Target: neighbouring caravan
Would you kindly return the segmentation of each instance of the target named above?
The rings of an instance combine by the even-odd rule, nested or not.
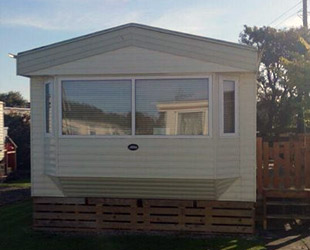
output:
[[[10,173],[14,172],[17,168],[17,161],[16,156],[17,146],[14,142],[8,135],[8,127],[4,127],[4,117],[5,111],[7,108],[4,102],[0,101],[0,181],[2,181],[6,179]]]
[[[4,175],[1,173],[4,172],[5,160],[4,158],[5,154],[5,139],[4,132],[5,134],[4,121],[4,114],[3,110],[4,108],[4,104],[1,100],[0,103],[0,176]]]
[[[257,51],[253,47],[137,24],[127,24],[17,54],[17,74],[31,78],[31,160],[32,195],[35,204],[34,225],[36,229],[76,231],[83,230],[96,231],[112,229],[192,231],[207,232],[229,232],[252,233],[254,229],[254,204],[256,197],[256,158],[255,154],[256,136],[256,89]]]

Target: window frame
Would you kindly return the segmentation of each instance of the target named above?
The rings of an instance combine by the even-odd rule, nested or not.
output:
[[[54,103],[54,86],[53,81],[49,80],[50,81],[44,82],[44,106],[44,133],[46,137],[52,137],[54,133],[53,133],[55,125],[54,124]],[[46,100],[47,102],[46,95],[46,86],[50,84],[50,88],[51,92],[50,91],[51,99],[50,111],[51,121],[50,120],[51,127],[49,128],[49,132],[47,132],[47,117]]]
[[[122,139],[135,138],[153,138],[157,139],[178,138],[210,138],[212,135],[212,85],[212,79],[211,75],[197,75],[193,76],[189,75],[185,75],[181,76],[143,76],[113,77],[95,77],[91,76],[75,77],[60,77],[57,79],[58,91],[58,110],[59,114],[58,116],[59,120],[58,127],[58,138],[105,138],[109,139],[116,138]],[[136,126],[135,122],[136,104],[136,80],[156,80],[156,79],[160,80],[171,79],[208,79],[208,100],[209,102],[208,119],[205,119],[208,124],[208,135],[136,135],[135,132]],[[84,81],[100,80],[104,81],[123,80],[131,80],[131,119],[132,117],[131,126],[131,135],[66,135],[62,134],[62,82],[67,80],[74,81]]]
[[[220,137],[238,137],[239,135],[239,80],[237,77],[221,76],[220,75],[219,82],[219,110],[220,110],[219,114],[220,120],[219,118],[220,126]],[[224,81],[233,81],[235,84],[235,91],[234,95],[235,99],[235,105],[234,109],[235,115],[235,132],[233,133],[225,133],[224,130],[224,93],[223,89]]]

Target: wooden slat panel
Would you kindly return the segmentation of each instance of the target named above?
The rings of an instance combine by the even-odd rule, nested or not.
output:
[[[186,208],[184,212],[186,216],[187,215],[205,215],[205,209],[203,208],[196,209],[192,208],[193,209],[189,208]]]
[[[123,230],[135,230],[140,229],[139,226],[134,226],[130,223],[123,223],[119,222],[121,223],[113,222],[103,222],[102,225],[101,229],[106,229]],[[142,225],[141,226],[142,228]]]
[[[273,178],[272,187],[276,189],[278,189],[280,185],[280,174],[279,176],[280,168],[280,163],[281,159],[279,157],[279,142],[274,142],[273,147],[273,157],[274,161],[273,172]]]
[[[178,220],[177,222],[180,228],[180,230],[184,230],[183,229],[185,225],[185,208],[184,206],[180,206],[179,208],[179,212],[177,218],[178,216]]]
[[[45,205],[39,204],[34,204],[34,211],[51,211],[49,212],[55,211],[70,212],[74,212],[75,210],[76,209],[81,212],[94,212],[96,211],[96,207],[95,206],[91,206],[75,205],[76,206],[69,205],[65,205],[59,204],[61,205],[49,204],[43,204]]]
[[[235,225],[252,225],[253,223],[253,219],[251,218],[233,218],[217,217],[213,217],[212,220],[212,224],[218,224]]]
[[[284,149],[283,153],[284,157],[284,166],[283,164],[284,172],[284,178],[283,176],[284,182],[284,188],[288,188],[291,187],[292,182],[291,180],[292,174],[291,174],[293,171],[290,159],[290,143],[288,142],[284,143],[283,142]]]
[[[246,202],[228,201],[197,201],[197,207],[203,207],[208,206],[212,207],[225,208],[235,208],[233,209],[242,208],[253,208],[253,203],[251,202]]]
[[[180,226],[177,224],[157,224],[151,223],[148,227],[145,227],[145,229],[150,230],[169,231],[178,231],[180,230]]]
[[[253,212],[250,210],[237,210],[219,209],[213,209],[212,211],[212,215],[215,216],[222,216],[227,217],[225,216],[244,217],[252,217]]]
[[[157,208],[151,207],[153,208],[149,208],[148,211],[151,214],[166,214],[177,215],[179,213],[179,209],[177,208]]]
[[[270,184],[269,171],[269,147],[268,142],[264,142],[263,145],[263,167],[264,165],[263,172],[263,186],[264,188],[268,188]]]
[[[144,202],[143,207],[143,223],[146,228],[149,227],[150,223],[150,208],[147,202]]]
[[[185,224],[186,223],[198,223],[205,224],[206,220],[204,216],[202,217],[191,217],[188,216],[184,217]]]
[[[247,203],[212,201],[190,201],[186,200],[182,201],[166,200],[150,200],[124,199],[93,199],[88,199],[88,204],[83,205],[77,204],[35,204],[34,221],[34,225],[35,229],[45,228],[58,231],[84,231],[85,228],[96,231],[107,230],[141,230],[146,231],[150,230],[177,231],[210,232],[225,232],[244,233],[253,232],[254,225],[253,203]],[[154,204],[159,205],[151,207],[150,204]],[[249,225],[249,229],[244,227],[244,225]],[[112,204],[118,204],[113,206]]]
[[[85,198],[77,198],[59,197],[34,197],[34,202],[38,204],[38,203],[45,204],[43,203],[49,204],[53,204],[57,203],[64,204],[85,204]]]
[[[108,207],[109,206],[106,206],[102,207],[103,214],[104,213],[126,213],[130,214],[131,212],[131,211],[130,207],[116,207],[112,206]],[[138,208],[137,211],[138,212],[142,212],[142,208]]]
[[[127,221],[132,222],[133,219],[131,214],[126,215],[122,214],[103,214],[102,217],[101,217],[103,221]],[[142,216],[141,215],[137,215],[137,220],[143,220]]]
[[[265,197],[284,198],[310,198],[310,193],[309,191],[295,190],[266,190],[265,193]]]
[[[36,212],[33,214],[33,218],[36,219],[55,219],[70,220],[74,219],[79,220],[95,220],[96,218],[96,214],[92,214],[70,213],[44,213]]]
[[[303,175],[302,170],[302,163],[303,165],[302,155],[303,141],[295,141],[294,144],[294,151],[293,151],[295,163],[295,180],[294,184],[297,189],[299,189],[303,186],[302,179]]]
[[[39,231],[56,232],[93,232],[97,231],[97,229],[91,228],[76,228],[68,227],[70,228],[62,227],[53,227],[37,226],[33,226],[33,229]]]
[[[123,199],[105,198],[87,198],[88,204],[98,204],[115,205],[134,205],[136,201],[132,199]]]
[[[178,223],[179,225],[179,216],[163,216],[153,215],[151,216],[150,217],[150,223],[157,222],[174,223]]]
[[[139,207],[138,206],[138,201],[137,199],[131,207],[130,210],[131,221],[130,219],[132,225],[135,227],[137,227],[138,220],[139,221],[143,221],[143,218],[142,213],[139,213],[142,209]],[[139,201],[139,206],[140,206],[141,205],[141,201]]]
[[[213,231],[211,232],[222,233],[254,233],[253,229],[252,227],[242,226],[212,226],[211,230]]]
[[[59,227],[78,228],[94,228],[96,227],[96,223],[95,222],[83,221],[65,221],[41,220],[35,220],[35,222],[34,226],[37,227]]]
[[[144,200],[144,204],[146,204],[150,206],[173,206],[177,207],[181,206],[186,207],[193,207],[193,201],[187,200]]]

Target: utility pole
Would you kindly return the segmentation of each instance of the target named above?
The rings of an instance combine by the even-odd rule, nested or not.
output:
[[[303,0],[303,27],[307,29],[308,29],[308,25],[307,10],[307,0]]]

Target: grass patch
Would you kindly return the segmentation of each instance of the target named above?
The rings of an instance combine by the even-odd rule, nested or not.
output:
[[[35,232],[31,230],[32,218],[32,202],[29,200],[26,201],[0,207],[0,249],[21,250],[52,250],[56,249],[67,250],[71,249],[80,250],[86,250],[90,249],[99,250],[233,250],[237,249],[244,250],[257,250],[266,249],[258,241],[239,238],[228,238],[224,237],[208,238],[203,238],[180,236],[172,236],[146,235],[142,234],[138,235],[114,235],[92,234],[85,235],[63,234],[58,234]]]
[[[28,188],[32,185],[31,184],[29,179],[22,179],[20,180],[16,180],[6,183],[0,183],[0,187],[9,187],[24,188]]]

